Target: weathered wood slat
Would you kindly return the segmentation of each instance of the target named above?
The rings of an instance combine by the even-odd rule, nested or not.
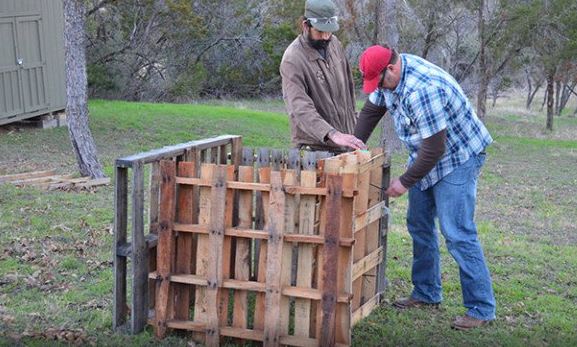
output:
[[[0,176],[0,184],[8,182],[11,182],[21,180],[32,179],[41,177],[45,177],[52,176],[56,175],[56,170],[45,170],[41,171],[37,171],[25,173],[15,174],[6,175]]]
[[[294,195],[298,194],[303,195],[323,196],[328,194],[326,188],[318,187],[305,187],[290,185],[286,185],[284,188],[286,193]],[[231,189],[270,192],[270,184],[229,181],[226,184],[227,188]],[[177,177],[176,180],[177,184],[186,185],[192,185],[208,187],[211,185],[210,181],[197,178],[193,178]],[[358,191],[354,189],[351,189],[343,191],[343,197],[352,197],[357,195]]]
[[[318,289],[302,287],[283,287],[282,294],[291,297],[312,300],[319,301],[323,299],[323,292]],[[348,303],[351,301],[352,295],[344,293],[336,295],[336,302],[344,303]]]
[[[265,312],[264,335],[263,345],[266,347],[279,345],[280,329],[280,313],[281,289],[281,268],[283,245],[282,232],[285,227],[285,196],[283,193],[282,182],[280,172],[274,171],[270,177],[272,190],[271,188],[268,212],[267,229],[269,236],[267,244],[266,281]]]
[[[376,277],[377,286],[376,293],[383,293],[385,290],[387,285],[386,274],[387,242],[389,216],[385,214],[381,218],[379,222],[379,246],[383,248],[383,258],[377,269],[377,279]],[[382,192],[386,191],[388,189],[390,180],[390,156],[383,165],[381,182],[380,187],[382,187]],[[389,200],[387,195],[382,194],[382,199],[387,207],[389,206]],[[382,151],[386,152],[385,147]]]
[[[157,276],[158,274],[157,294],[155,304],[155,334],[157,338],[164,338],[167,328],[166,324],[167,320],[173,319],[174,312],[173,289],[168,278],[173,270],[172,268],[173,258],[175,254],[175,240],[172,225],[175,215],[175,187],[174,178],[176,175],[176,166],[174,161],[161,161],[160,166],[160,172],[162,180],[160,191],[160,203],[159,224],[157,254]]]
[[[116,255],[124,257],[128,257],[132,255],[132,242],[127,242],[120,244],[116,247]],[[147,234],[145,237],[146,248],[150,250],[156,257],[156,251],[155,247],[156,247],[158,242],[158,238],[156,234]],[[153,262],[156,264],[156,261]]]
[[[208,277],[209,259],[209,238],[208,234],[199,234],[197,239],[196,266],[196,276]],[[201,323],[208,323],[207,310],[208,312],[206,292],[206,287],[196,287],[195,292],[194,321]],[[207,187],[200,187],[199,196],[199,224],[206,225],[210,225],[211,203],[211,189]],[[211,164],[201,164],[200,178],[207,179],[213,177],[215,166]],[[206,336],[196,335],[196,340],[202,341]]]
[[[371,217],[367,218],[368,228],[367,226],[366,249],[366,254],[372,253],[378,248],[380,243],[379,226],[379,220],[385,212],[389,212],[385,201],[382,201],[382,192],[380,188],[382,181],[382,177],[385,161],[383,161],[382,165],[374,168],[370,171],[371,179],[370,177],[371,185],[369,188],[369,205],[370,209],[380,209],[380,213],[375,213],[380,215],[376,220]],[[377,272],[378,268],[372,268],[363,275],[363,298],[368,299],[379,293],[377,290]],[[377,148],[372,150],[372,155],[376,156],[383,153],[383,148]],[[379,260],[379,264],[382,263],[383,254]]]
[[[348,293],[352,293],[352,280],[351,276],[353,260],[352,250],[349,248],[339,248],[338,284],[338,288]],[[340,303],[337,306],[337,318],[336,343],[351,344],[351,339],[352,327],[350,322],[351,318],[351,305]],[[341,176],[343,177],[343,190],[352,189],[357,189],[358,179],[358,158],[354,155],[346,155],[343,160],[343,164]],[[341,223],[340,238],[349,238],[353,237],[352,227],[354,216],[354,210],[355,198],[343,197],[342,206],[340,211],[341,219]]]
[[[368,171],[371,171],[376,168],[382,168],[384,163],[387,159],[386,154],[381,151],[379,152],[373,152],[375,151],[371,152],[373,154],[369,161],[361,163],[360,164],[358,170],[358,174],[361,175]]]
[[[353,226],[353,230],[355,233],[359,231],[373,223],[377,221],[382,217],[386,210],[386,202],[382,201],[367,209],[356,217]],[[375,243],[376,246],[379,243]]]
[[[380,294],[377,294],[365,302],[362,306],[352,313],[352,317],[351,321],[354,326],[357,323],[362,319],[368,316],[380,302]]]
[[[293,245],[285,240],[282,241],[282,254],[280,262],[280,282],[281,288],[287,286],[291,285],[292,272],[293,268],[292,264],[293,252]],[[285,233],[295,233],[295,214],[297,209],[295,196],[287,195],[283,194],[285,201],[285,207],[283,213],[284,227],[278,231],[281,235]],[[289,330],[290,310],[290,306],[289,297],[281,295],[280,300],[280,320],[279,335],[288,335]],[[284,170],[283,185],[295,185],[297,182],[297,178],[296,169]]]
[[[229,327],[225,327],[221,329],[221,335],[224,336],[236,338],[246,340],[259,341],[263,341],[263,330],[255,330],[239,328]]]
[[[176,260],[175,273],[188,274],[192,273],[192,268],[193,234],[187,233],[181,233],[177,239],[176,250]],[[192,224],[193,220],[193,211],[194,207],[193,196],[193,187],[189,186],[178,186],[178,192],[177,216],[176,220],[180,223]],[[174,318],[180,320],[188,320],[189,314],[191,288],[187,285],[178,285],[174,287],[175,293],[175,313]],[[193,177],[195,173],[195,162],[180,162],[178,165],[178,175],[182,177]]]
[[[125,167],[130,168],[134,163],[139,162],[143,164],[147,164],[153,162],[176,157],[184,154],[186,150],[193,149],[204,150],[223,145],[229,144],[235,139],[239,138],[239,136],[229,135],[224,135],[222,136],[196,141],[189,142],[173,146],[168,146],[163,148],[141,153],[127,157],[116,159],[116,167]]]
[[[320,244],[324,244],[324,237],[320,236],[314,235],[315,217],[316,197],[312,196],[301,196],[299,204],[299,227],[298,232],[303,236],[309,238],[313,237],[318,238]],[[298,257],[296,285],[300,287],[312,287],[314,256],[313,245],[300,244],[298,250]],[[295,299],[295,317],[299,317],[295,321],[295,336],[310,337],[311,311],[311,304],[310,300],[304,299]],[[301,172],[300,183],[303,188],[315,187],[317,178],[315,169],[316,159],[312,152],[306,152],[303,161],[303,171]],[[287,234],[284,238],[287,239]]]
[[[359,193],[355,198],[354,205],[354,216],[362,214],[367,210],[369,203],[370,171],[365,170],[357,176],[357,186]],[[356,262],[363,258],[366,254],[366,227],[358,229],[354,235],[356,242],[353,248],[353,262]],[[363,280],[355,277],[353,271],[352,286],[353,300],[351,309],[354,310],[361,306],[363,302],[362,292]],[[356,154],[359,166],[359,168],[371,161],[371,154],[367,151],[357,151]],[[353,230],[357,228],[353,220]]]
[[[268,235],[265,231],[250,229],[241,229],[236,227],[234,228],[227,228],[225,231],[225,236],[246,238],[264,240],[268,239]],[[317,235],[286,234],[284,237],[287,242],[306,243],[320,245],[324,244],[324,237]],[[189,224],[180,224],[176,223],[173,227],[175,231],[208,235],[210,231],[209,225]],[[338,244],[342,247],[351,247],[355,244],[355,240],[352,238],[341,238]]]
[[[144,168],[142,162],[135,162],[132,166],[132,242],[133,249],[132,254],[132,309],[131,329],[134,334],[142,331],[147,323],[148,313],[148,250],[144,235]]]
[[[206,346],[218,346],[220,337],[219,332],[219,327],[220,323],[219,314],[222,314],[223,308],[220,307],[222,300],[219,296],[219,290],[224,278],[223,269],[225,217],[226,203],[226,188],[225,184],[227,176],[227,167],[218,165],[213,173],[213,186],[211,190],[210,225],[211,231],[209,235],[209,240],[208,269],[207,274],[208,284],[206,292],[207,310],[207,323]]]
[[[206,330],[206,323],[205,323],[190,321],[171,320],[167,322],[167,326],[168,328],[184,330],[198,332],[203,334]]]
[[[267,278],[266,274],[267,254],[267,242],[255,242],[255,255],[257,282],[265,282]],[[270,193],[262,192],[260,202],[261,206],[261,210],[258,210],[259,199],[257,193],[257,199],[256,224],[255,228],[261,227],[266,229],[269,222],[268,212],[269,208],[269,199]],[[265,294],[257,293],[255,300],[254,327],[256,329],[264,330],[265,314]],[[271,172],[270,167],[263,167],[258,170],[259,180],[262,183],[270,183]]]
[[[149,262],[148,271],[156,271],[156,266],[157,254],[156,245],[158,240],[157,236],[159,228],[159,219],[160,179],[161,181],[160,172],[160,162],[155,162],[151,164],[150,175],[150,187],[149,210],[149,234],[145,236],[146,241],[149,252],[148,256]],[[148,285],[149,309],[154,309],[156,297],[156,281],[150,280]],[[148,237],[155,236],[155,243],[153,248]],[[128,249],[131,253],[132,249],[130,244],[130,249]]]
[[[115,330],[123,326],[126,322],[128,312],[127,311],[127,255],[119,254],[119,250],[121,246],[127,243],[127,227],[128,181],[127,169],[115,167],[115,197],[114,236],[113,258],[114,278],[114,286],[113,290],[114,294],[113,313],[113,327]]]
[[[383,248],[379,246],[379,248],[373,251],[373,252],[354,263],[352,271],[352,277],[353,281],[358,279],[370,270],[375,268],[381,262],[383,253]]]
[[[225,192],[225,204],[222,206],[224,219],[222,229],[222,272],[221,281],[225,279],[231,279],[231,273],[234,267],[234,259],[232,256],[232,239],[224,234],[224,230],[227,228],[231,228],[233,224],[234,213],[233,204],[234,206],[235,191],[228,189],[227,190],[225,185],[223,189]],[[218,315],[220,327],[228,325],[228,311],[230,296],[227,290],[218,290]],[[234,165],[226,165],[224,181],[230,180],[234,180],[236,174]]]
[[[72,177],[71,175],[66,176],[56,175],[51,176],[46,176],[22,179],[4,182],[6,183],[10,183],[17,186],[34,186],[44,184],[55,184],[64,180],[64,179]],[[67,184],[72,185],[72,182]]]
[[[244,190],[261,191],[270,191],[270,184],[264,184],[249,182],[227,181],[225,186],[230,189]],[[193,178],[177,177],[176,182],[182,185],[193,185],[207,187],[211,187],[211,181],[197,178]]]
[[[322,278],[322,287],[323,296],[321,302],[322,311],[321,330],[319,338],[321,346],[334,346],[336,337],[335,326],[338,288],[338,278],[337,278],[339,259],[339,251],[338,242],[340,235],[341,222],[339,213],[342,207],[342,188],[343,180],[341,176],[335,175],[329,175],[327,178],[327,185],[328,193],[326,206],[327,214],[326,228],[324,232],[325,242],[323,249]]]
[[[246,238],[238,237],[236,241],[235,279],[243,281],[249,280],[250,276],[250,240]],[[234,296],[233,321],[232,327],[245,329],[247,328],[248,310],[247,291],[235,291]],[[238,228],[252,229],[253,194],[249,191],[243,191],[239,193],[239,221]],[[251,166],[239,166],[239,181],[244,182],[252,182],[254,178],[254,171],[251,159],[253,155],[252,151],[247,151],[244,156],[245,159],[243,163]]]

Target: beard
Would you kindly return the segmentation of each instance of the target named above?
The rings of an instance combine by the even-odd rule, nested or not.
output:
[[[311,38],[310,33],[307,36],[308,41],[311,46],[312,47],[318,50],[321,49],[327,49],[328,46],[330,42],[330,38],[327,40],[319,39],[321,40],[316,40]]]

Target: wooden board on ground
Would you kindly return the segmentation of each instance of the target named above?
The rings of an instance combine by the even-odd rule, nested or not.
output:
[[[12,184],[20,187],[27,186],[37,187],[36,188],[49,190],[66,189],[83,189],[110,184],[110,178],[106,177],[97,179],[92,179],[88,177],[73,178],[73,175],[57,175],[55,170],[46,170],[42,171],[38,171],[0,176],[0,184]]]

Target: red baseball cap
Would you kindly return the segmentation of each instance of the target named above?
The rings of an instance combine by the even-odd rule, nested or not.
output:
[[[389,64],[392,56],[392,50],[379,45],[375,45],[366,49],[362,54],[359,61],[359,68],[363,77],[363,93],[369,94],[377,89],[381,73]]]

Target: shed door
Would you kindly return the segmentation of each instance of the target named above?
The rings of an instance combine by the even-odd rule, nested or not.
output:
[[[28,16],[26,17],[17,17],[16,20],[17,45],[18,57],[21,67],[21,76],[22,96],[25,112],[30,112],[42,109],[48,107],[48,102],[45,89],[46,83],[46,61],[42,31],[42,22],[40,16]]]
[[[0,119],[9,117],[23,113],[23,102],[21,94],[20,71],[17,58],[16,29],[14,18],[0,18],[0,39],[2,43],[2,47],[0,50]]]

